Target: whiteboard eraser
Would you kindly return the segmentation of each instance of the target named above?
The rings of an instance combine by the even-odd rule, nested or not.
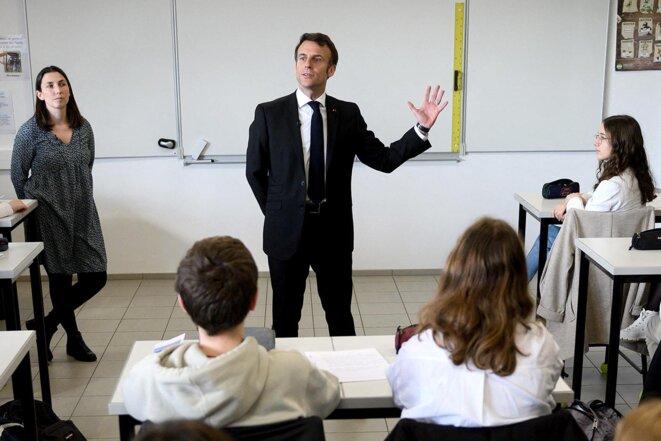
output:
[[[208,145],[208,141],[204,139],[199,139],[196,144],[193,150],[192,155],[192,159],[197,160],[203,155],[204,151]]]

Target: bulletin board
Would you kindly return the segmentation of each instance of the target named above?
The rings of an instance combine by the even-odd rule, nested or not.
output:
[[[622,71],[661,70],[661,0],[618,0],[618,7],[615,70]]]

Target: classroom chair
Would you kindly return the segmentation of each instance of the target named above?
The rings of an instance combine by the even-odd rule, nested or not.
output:
[[[643,208],[616,212],[595,212],[583,210],[569,210],[542,272],[540,284],[540,301],[537,311],[538,315],[546,319],[546,326],[553,335],[561,349],[560,358],[567,359],[573,357],[576,331],[576,314],[578,294],[580,255],[575,251],[574,238],[621,237],[630,237],[635,233],[655,227],[654,210],[651,206]],[[611,278],[591,264],[589,273],[586,324],[586,346],[606,345],[608,343],[613,282]],[[636,317],[633,312],[640,309],[645,299],[645,285],[632,283],[624,297],[623,316],[619,327],[627,327]],[[622,342],[622,345],[642,354],[647,353],[644,343],[639,344]],[[639,372],[644,373],[646,361],[643,357],[641,369],[635,366]]]
[[[229,427],[222,429],[237,441],[325,441],[325,437],[322,419],[316,416],[314,416],[281,422],[255,426]]]
[[[560,410],[552,414],[509,425],[490,427],[476,427],[470,428],[440,425],[422,422],[410,419],[401,419],[384,441],[526,441],[530,440],[541,441],[586,441],[585,435],[569,412],[565,410]]]

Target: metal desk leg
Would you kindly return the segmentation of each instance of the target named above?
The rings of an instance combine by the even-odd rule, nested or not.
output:
[[[20,330],[20,317],[19,313],[17,293],[11,280],[6,279],[1,281],[0,282],[0,288],[5,315],[6,325],[6,330]]]
[[[540,242],[539,251],[539,256],[537,278],[537,298],[540,299],[540,285],[541,277],[547,257],[548,228],[550,224],[548,220],[540,219],[540,233],[539,238]]]
[[[608,356],[607,363],[608,365],[605,404],[611,407],[615,407],[615,402],[617,379],[619,351],[619,339],[621,320],[621,315],[623,291],[624,283],[622,277],[616,276],[613,279],[613,287],[611,311]]]
[[[35,259],[30,266],[30,277],[33,307],[35,319],[37,338],[37,345],[40,383],[41,387],[42,399],[47,404],[52,407],[47,354],[48,350],[46,339],[44,316],[43,297],[41,283],[41,277],[38,259]]]
[[[519,204],[518,225],[518,233],[519,237],[524,245],[525,245],[526,222],[526,218],[527,214],[523,207],[523,205]]]
[[[28,440],[37,441],[38,439],[32,382],[29,354],[27,353],[12,376],[12,381],[14,385],[14,397],[22,400],[22,405],[25,432]]]
[[[575,399],[580,399],[581,392],[582,375],[586,322],[588,287],[589,263],[583,251],[577,250],[580,255],[579,284],[579,288],[577,305],[576,332],[574,354],[573,374],[572,387],[574,393]]]
[[[131,441],[135,436],[135,427],[139,422],[129,415],[119,415],[119,423],[120,441]]]

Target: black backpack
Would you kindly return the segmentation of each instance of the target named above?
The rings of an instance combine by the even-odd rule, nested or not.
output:
[[[61,420],[54,412],[51,407],[42,401],[34,400],[37,430],[39,434],[39,439],[43,441],[87,441],[71,420]],[[10,436],[19,441],[27,439],[23,426],[23,404],[21,400],[17,399],[6,403],[0,406],[0,418],[10,423],[17,423],[19,426],[6,424],[7,441],[14,441]],[[4,434],[0,441],[5,441]]]

